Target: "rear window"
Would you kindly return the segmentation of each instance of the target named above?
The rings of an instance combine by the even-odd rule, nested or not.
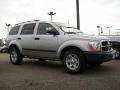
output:
[[[21,35],[29,35],[33,34],[35,26],[35,23],[31,23],[29,24],[25,24],[22,29],[21,31]]]
[[[19,30],[20,26],[15,26],[10,30],[9,35],[17,35],[17,34]]]

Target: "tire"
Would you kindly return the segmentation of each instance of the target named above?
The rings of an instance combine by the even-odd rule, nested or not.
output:
[[[86,64],[85,65],[85,60],[83,54],[76,49],[71,49],[67,51],[66,51],[64,55],[63,56],[63,64],[65,69],[68,73],[72,73],[73,74],[82,72],[85,68]]]
[[[21,64],[22,62],[22,55],[21,55],[19,50],[16,48],[11,48],[10,51],[10,60],[12,64],[17,65]]]
[[[114,59],[120,59],[120,51],[118,49],[114,49],[116,50],[116,56],[118,56]]]

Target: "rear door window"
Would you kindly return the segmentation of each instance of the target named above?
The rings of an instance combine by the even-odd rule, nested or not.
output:
[[[21,31],[21,35],[30,35],[34,33],[35,24],[37,23],[31,23],[29,24],[25,24],[22,29]]]

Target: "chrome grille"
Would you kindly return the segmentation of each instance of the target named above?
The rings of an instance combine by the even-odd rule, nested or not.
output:
[[[102,40],[101,43],[101,50],[107,52],[111,50],[112,48],[112,43],[110,41]]]

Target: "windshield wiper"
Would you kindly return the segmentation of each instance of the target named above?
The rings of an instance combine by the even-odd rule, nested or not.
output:
[[[71,28],[76,29],[78,28],[72,27],[67,27],[65,28]]]

